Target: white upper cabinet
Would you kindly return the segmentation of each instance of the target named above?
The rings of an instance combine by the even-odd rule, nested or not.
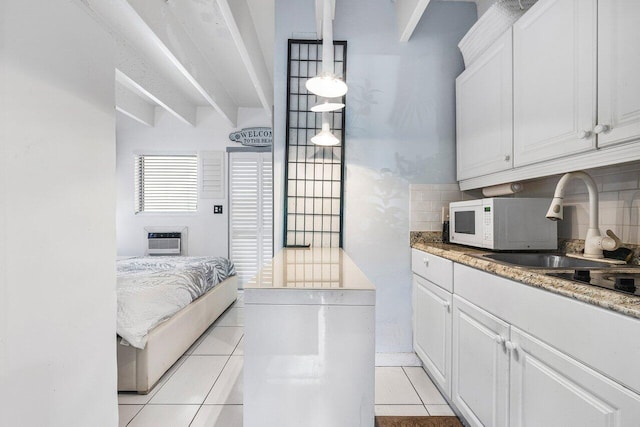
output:
[[[498,40],[470,67],[456,79],[457,133],[457,174],[458,180],[479,176],[512,168],[513,114],[512,116],[512,33],[511,28]]]
[[[596,55],[597,7],[596,0],[543,0],[532,7],[514,26],[514,166],[520,166],[594,149],[596,145],[593,130],[595,124],[596,102]]]
[[[599,0],[598,5],[598,126],[595,130],[598,132],[598,146],[602,147],[628,141],[640,137],[640,0]]]
[[[640,15],[640,0],[540,0],[513,25],[512,50],[507,46],[508,36],[501,39],[457,79],[457,171],[461,189],[466,190],[520,180],[536,178],[578,169],[593,168],[640,160]],[[506,76],[508,56],[511,52],[512,77]],[[511,123],[506,107],[510,101],[513,106]],[[508,142],[510,125],[512,130],[511,146]],[[507,86],[511,77],[512,87]]]

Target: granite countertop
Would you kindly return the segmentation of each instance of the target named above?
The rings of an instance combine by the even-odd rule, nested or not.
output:
[[[587,303],[618,312],[622,314],[640,319],[640,296],[628,295],[602,288],[556,277],[548,276],[544,273],[557,270],[531,269],[510,266],[487,259],[478,258],[478,255],[492,253],[485,250],[444,243],[439,243],[424,241],[416,241],[412,239],[411,247],[465,265],[531,286],[536,287]],[[640,272],[637,266],[610,267],[606,272]],[[574,271],[569,269],[564,271]]]

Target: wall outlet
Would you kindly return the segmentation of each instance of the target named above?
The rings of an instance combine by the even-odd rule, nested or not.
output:
[[[214,208],[213,213],[216,214],[222,214],[223,212],[223,206],[221,205],[214,205]]]

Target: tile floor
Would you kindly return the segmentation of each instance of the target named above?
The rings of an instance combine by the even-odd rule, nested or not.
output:
[[[241,293],[238,299],[191,347],[172,367],[148,395],[138,395],[134,393],[120,393],[118,397],[120,426],[139,427],[242,427],[243,299]],[[375,415],[453,415],[452,411],[421,367],[376,367]]]

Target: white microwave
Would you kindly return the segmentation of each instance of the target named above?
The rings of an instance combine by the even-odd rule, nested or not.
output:
[[[450,203],[450,242],[460,244],[496,250],[534,250],[557,249],[557,222],[548,220],[546,214],[552,199],[536,198],[487,198],[476,200]]]

